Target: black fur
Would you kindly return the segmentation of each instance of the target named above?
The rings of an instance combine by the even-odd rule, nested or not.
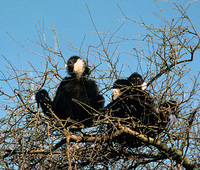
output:
[[[128,79],[120,79],[116,80],[113,86],[113,89],[119,89],[121,94],[120,95],[116,100],[116,101],[113,100],[114,104],[115,102],[116,107],[121,107],[122,112],[116,113],[115,112],[115,116],[116,114],[120,117],[133,117],[138,120],[145,122],[148,121],[148,116],[154,109],[154,105],[153,100],[149,94],[144,90],[143,91],[141,87],[144,82],[142,76],[137,73],[133,73]]]
[[[38,104],[38,108],[39,106],[40,105],[44,113],[50,118],[52,118],[52,112],[51,114],[52,108],[52,104],[53,104],[50,97],[49,96],[47,91],[43,89],[41,90],[40,91],[36,93],[35,97]]]
[[[47,100],[47,102],[52,104],[51,107],[56,116],[61,119],[65,119],[70,118],[73,120],[80,122],[86,126],[91,126],[93,122],[93,117],[92,113],[95,111],[91,108],[98,110],[104,106],[104,98],[99,92],[96,82],[88,78],[88,76],[90,72],[89,68],[83,60],[84,64],[83,66],[84,70],[80,73],[76,72],[74,67],[76,62],[81,58],[77,56],[73,56],[68,60],[67,65],[67,70],[70,76],[69,77],[65,77],[60,84],[58,88],[54,99],[52,103]],[[40,90],[36,95],[36,100],[41,106],[43,111],[46,115],[50,117],[48,108],[44,107],[47,104],[44,104],[45,100],[40,98],[44,96],[43,94],[42,96],[41,93],[46,95],[45,96],[48,96],[48,92],[44,93],[44,90]],[[47,97],[45,97],[49,99],[51,98]]]
[[[158,119],[158,114],[155,108],[154,100],[153,99],[147,91],[143,90],[142,89],[142,85],[144,82],[142,76],[137,73],[133,73],[129,78],[125,79],[120,79],[116,80],[113,86],[114,89],[118,89],[120,90],[120,94],[118,98],[112,101],[107,107],[110,111],[112,117],[117,117],[121,118],[121,124],[123,124],[138,132],[148,136],[150,137],[154,137],[158,134],[159,130]],[[123,134],[115,138],[115,142],[116,141],[125,146],[138,147],[144,145],[140,141],[128,134]],[[156,127],[157,128],[153,128],[151,127]],[[107,127],[111,128],[111,126]]]
[[[74,120],[78,121],[82,121],[88,119],[84,124],[89,126],[92,122],[92,112],[94,111],[87,106],[90,106],[95,109],[98,110],[104,106],[104,100],[103,96],[99,94],[97,86],[95,82],[95,81],[85,78],[87,77],[82,77],[79,79],[74,78],[70,77],[66,77],[61,83],[57,90],[56,95],[53,101],[53,109],[56,115],[61,119],[65,119],[69,117]]]

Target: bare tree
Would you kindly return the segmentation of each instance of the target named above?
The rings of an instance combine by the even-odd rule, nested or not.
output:
[[[0,97],[4,99],[0,105],[1,109],[6,111],[8,115],[1,119],[1,129],[0,146],[1,156],[0,167],[14,170],[17,166],[21,169],[53,169],[138,169],[163,169],[198,169],[200,165],[200,157],[199,152],[200,148],[199,123],[200,114],[199,91],[199,73],[195,73],[195,77],[191,77],[190,65],[193,61],[200,44],[200,36],[186,12],[191,3],[184,7],[177,5],[176,3],[168,2],[180,13],[176,18],[166,19],[162,10],[160,9],[165,25],[158,27],[146,25],[144,21],[135,21],[128,17],[123,10],[119,7],[124,18],[118,21],[130,21],[140,25],[147,30],[146,35],[138,35],[138,37],[133,39],[128,39],[118,36],[117,33],[121,26],[113,33],[101,33],[97,30],[89,10],[92,22],[101,43],[97,46],[89,45],[87,51],[76,47],[66,39],[52,26],[51,29],[54,35],[57,48],[55,51],[47,44],[43,27],[38,23],[37,29],[39,38],[39,42],[33,42],[42,48],[43,54],[32,51],[13,39],[27,50],[42,58],[47,62],[43,66],[43,70],[38,70],[30,63],[31,70],[18,69],[10,60],[3,57],[7,62],[7,70],[8,76],[1,71],[1,82],[9,87],[9,90],[0,89]],[[124,124],[122,119],[114,117],[109,114],[109,107],[101,112],[95,113],[100,118],[96,120],[94,127],[74,131],[73,127],[65,127],[62,122],[58,118],[52,119],[44,115],[37,105],[34,98],[36,92],[42,88],[47,88],[53,99],[59,82],[63,79],[64,69],[55,62],[54,56],[56,55],[63,64],[66,63],[66,59],[61,50],[58,37],[68,44],[68,48],[76,52],[86,59],[90,66],[94,69],[91,76],[92,79],[96,79],[108,103],[111,87],[115,79],[119,78],[121,73],[126,73],[126,69],[129,69],[129,60],[133,59],[138,62],[138,69],[143,74],[148,85],[148,91],[155,102],[156,112],[164,111],[170,112],[170,122],[163,131],[152,138],[141,132],[136,129],[134,124]],[[125,66],[119,66],[120,54],[118,50],[121,42],[129,42],[132,41],[137,42],[138,47],[133,47],[131,52],[127,52],[129,57]],[[125,143],[133,139],[141,144],[136,147],[125,145],[114,139],[118,137],[129,136]],[[160,107],[165,101],[174,102],[174,108]],[[146,70],[143,69],[143,64],[148,66]]]

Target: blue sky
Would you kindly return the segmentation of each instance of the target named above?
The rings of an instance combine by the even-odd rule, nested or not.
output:
[[[4,55],[6,58],[15,59],[20,54],[22,58],[29,60],[33,59],[30,54],[13,41],[6,33],[5,30],[14,37],[18,41],[25,46],[34,50],[33,45],[27,38],[30,38],[31,40],[38,41],[37,30],[36,32],[37,17],[42,24],[44,19],[44,27],[47,40],[51,43],[53,43],[53,36],[52,32],[49,28],[53,24],[56,29],[72,43],[76,46],[80,46],[81,42],[86,34],[86,42],[90,44],[94,43],[94,45],[98,44],[97,36],[92,33],[90,33],[95,31],[90,18],[86,5],[86,1],[94,21],[99,31],[102,32],[105,30],[113,33],[123,22],[112,22],[124,18],[117,5],[117,2],[127,16],[135,20],[139,20],[140,15],[147,24],[153,24],[159,26],[162,22],[160,14],[156,5],[153,0],[120,0],[116,1],[112,0],[107,1],[105,0],[87,0],[89,1],[79,0],[45,0],[41,1],[35,0],[22,0],[18,1],[14,0],[5,0],[7,1],[0,0],[0,9],[1,13],[0,18],[0,55]],[[138,33],[145,34],[145,30],[141,30],[136,24],[130,22],[126,22],[117,34],[128,38],[137,36]],[[200,14],[200,1],[194,3],[188,12],[192,20],[196,25],[198,27],[200,20],[199,18]],[[190,1],[178,0],[178,4],[184,5]],[[177,14],[174,12],[170,12],[166,15],[171,18]],[[164,3],[160,6],[164,8],[165,4],[167,9],[171,7],[166,3]],[[123,47],[123,51],[128,51],[130,47]]]
[[[158,27],[163,24],[163,20],[156,3],[152,0],[69,0],[0,0],[0,55],[1,59],[0,66],[0,70],[8,77],[5,65],[9,65],[2,56],[3,56],[9,60],[20,69],[21,67],[20,63],[24,69],[30,69],[28,62],[38,69],[41,67],[41,62],[46,62],[42,58],[24,49],[11,38],[6,32],[6,31],[24,46],[38,53],[42,53],[42,49],[28,40],[39,41],[36,26],[38,23],[36,16],[41,24],[44,22],[44,28],[46,39],[49,45],[50,46],[54,47],[54,37],[53,32],[49,28],[53,25],[70,43],[79,48],[85,36],[85,40],[83,45],[83,49],[88,50],[88,45],[92,45],[96,46],[100,44],[98,36],[94,33],[95,29],[91,21],[87,7],[86,1],[96,26],[99,32],[104,32],[114,33],[124,21],[118,21],[124,18],[118,6],[118,4],[125,14],[132,19],[136,20],[140,20],[140,15],[147,25],[153,24]],[[140,34],[146,34],[147,30],[143,29],[133,22],[126,21],[117,33],[118,36],[129,38],[133,38]],[[196,1],[189,7],[188,14],[197,30],[200,34],[200,1]],[[127,55],[136,44],[131,41],[124,43],[120,43],[119,49],[119,53],[122,53],[120,60],[119,67],[126,64],[128,55]],[[193,70],[191,76],[195,76],[200,70],[200,49],[194,56],[194,62],[188,66]],[[62,52],[67,60],[70,56],[79,54],[68,49],[66,42],[60,39],[60,44]],[[174,10],[166,11],[166,18],[172,18],[177,16],[177,12]],[[167,3],[158,3],[162,9],[169,9],[173,6]],[[0,90],[10,91],[9,87],[1,82],[0,85]],[[183,6],[191,0],[173,0]],[[136,67],[130,61],[131,72],[138,71]],[[124,76],[130,76],[130,71],[124,72]],[[0,96],[0,103],[5,97]],[[0,114],[0,118],[5,115],[3,111],[0,110],[4,114]],[[19,62],[19,54],[21,58],[22,63]],[[60,67],[64,67],[64,65],[61,61]],[[13,84],[10,85],[14,88],[18,88]],[[66,73],[62,72],[62,76],[64,77]],[[2,74],[0,72],[0,79],[2,78]],[[144,71],[146,66],[147,65],[143,65]]]
[[[27,51],[10,38],[6,31],[24,46],[36,52],[40,53],[42,50],[27,39],[30,39],[37,42],[38,38],[36,26],[38,23],[36,16],[41,24],[44,25],[45,34],[48,44],[53,47],[54,41],[54,37],[52,32],[49,28],[53,25],[67,40],[77,47],[80,47],[84,37],[85,37],[83,47],[86,51],[89,45],[93,45],[97,46],[100,42],[93,26],[86,4],[86,1],[93,19],[99,32],[105,32],[114,33],[124,21],[118,21],[124,18],[118,6],[119,5],[126,15],[132,19],[136,20],[140,20],[140,15],[146,23],[150,25],[151,24],[158,27],[163,23],[162,17],[156,4],[153,0],[86,0],[88,1],[80,0],[44,0],[40,1],[36,0],[0,0],[0,49],[1,61],[0,65],[1,71],[6,72],[5,66],[6,62],[2,57],[3,56],[10,60],[18,67],[20,67],[20,63],[17,56],[21,56],[23,68],[27,69],[28,61],[37,67],[41,61],[41,58]],[[117,33],[118,36],[129,38],[135,37],[139,34],[146,34],[146,31],[133,22],[126,21],[122,27]],[[200,33],[199,19],[200,13],[200,1],[193,3],[189,9],[188,13],[197,29]],[[122,53],[126,52],[129,53],[134,46],[131,42],[125,44],[121,43],[118,51]],[[71,51],[61,40],[60,44],[64,55],[67,58],[78,53]],[[176,17],[176,11],[169,11],[166,16],[168,18]],[[162,9],[168,9],[172,7],[166,3],[158,3]],[[191,1],[183,0],[176,0],[177,4],[184,5]],[[124,65],[127,60],[122,57],[119,64]],[[194,72],[198,72],[200,67],[195,65],[193,65]],[[132,72],[137,71],[135,67],[131,67]]]

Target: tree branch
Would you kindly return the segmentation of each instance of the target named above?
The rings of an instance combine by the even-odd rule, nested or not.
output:
[[[173,148],[170,147],[162,143],[160,142],[162,141],[154,140],[154,139],[149,137],[145,137],[144,135],[132,130],[129,128],[123,126],[119,127],[126,133],[131,135],[135,137],[141,141],[152,145],[156,147],[160,150],[165,152],[170,158],[171,156],[173,160],[177,161],[177,163],[183,164],[184,167],[188,170],[197,170],[199,169],[195,167],[188,158],[183,156],[183,154],[180,150]]]

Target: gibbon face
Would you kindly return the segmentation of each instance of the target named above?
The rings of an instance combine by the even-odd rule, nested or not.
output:
[[[147,84],[144,80],[141,75],[136,72],[134,72],[128,79],[129,82],[134,86],[141,89],[141,90],[145,90],[147,88]]]
[[[73,77],[80,78],[82,76],[89,75],[89,68],[86,64],[84,60],[77,56],[72,56],[68,61],[66,65],[65,66],[66,69],[69,75],[71,75]]]
[[[115,81],[112,89],[113,90],[112,99],[112,100],[116,100],[118,97],[124,93],[126,93],[127,90],[133,87],[134,88],[140,89],[144,91],[147,87],[147,83],[144,80],[141,75],[136,72],[132,74],[131,75],[131,76],[126,79],[119,79]]]

